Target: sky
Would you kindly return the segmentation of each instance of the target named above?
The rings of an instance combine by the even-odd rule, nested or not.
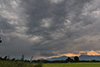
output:
[[[66,56],[71,55],[80,55],[80,54],[85,52],[88,55],[100,55],[100,0],[0,0],[0,37],[1,37],[3,42],[1,43],[0,44],[0,56],[4,56],[6,55],[12,57],[21,57],[22,53],[26,58],[30,58],[32,55],[34,59],[35,59],[39,58],[44,57],[44,58],[51,57],[66,55]]]

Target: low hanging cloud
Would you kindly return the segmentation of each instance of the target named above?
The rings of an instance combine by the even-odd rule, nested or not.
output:
[[[99,24],[100,24],[99,20],[100,14],[100,10],[99,6],[100,1],[98,0],[0,0],[0,36],[1,36],[3,41],[0,45],[0,52],[1,56],[9,55],[13,57],[20,57],[23,53],[28,59],[30,56],[34,56],[34,58],[42,57],[46,57],[62,55],[68,53],[73,53],[81,51],[98,50],[100,45],[99,46],[100,37],[99,39],[100,34],[98,33],[100,33],[99,28],[100,30]]]

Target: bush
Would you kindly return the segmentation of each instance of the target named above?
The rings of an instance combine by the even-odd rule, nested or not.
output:
[[[35,67],[42,67],[44,65],[41,63],[37,63],[37,64],[33,66]]]
[[[21,61],[13,61],[5,60],[1,60],[0,63],[0,67],[42,67],[42,63],[33,63]]]

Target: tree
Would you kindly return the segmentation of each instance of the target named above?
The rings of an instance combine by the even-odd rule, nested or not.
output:
[[[6,56],[5,55],[4,60],[7,60],[8,57]]]
[[[0,60],[3,60],[2,56],[1,58],[0,56]]]
[[[79,57],[77,56],[75,56],[74,59],[75,62],[79,62]]]
[[[32,62],[33,56],[30,58],[30,62]]]
[[[8,54],[7,58],[8,57],[7,59],[10,60],[10,56]]]
[[[0,44],[2,41],[0,36],[0,38]]]
[[[72,60],[69,56],[66,60],[66,62],[73,62],[73,58]]]
[[[10,59],[13,61],[15,61],[15,58]]]
[[[24,55],[22,54],[21,60],[23,61],[24,59]]]

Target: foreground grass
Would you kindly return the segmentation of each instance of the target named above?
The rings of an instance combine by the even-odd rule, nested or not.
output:
[[[0,67],[42,67],[42,64],[40,63],[34,63],[21,61],[0,61]]]
[[[100,63],[46,63],[48,64],[43,64],[43,67],[100,67]]]

